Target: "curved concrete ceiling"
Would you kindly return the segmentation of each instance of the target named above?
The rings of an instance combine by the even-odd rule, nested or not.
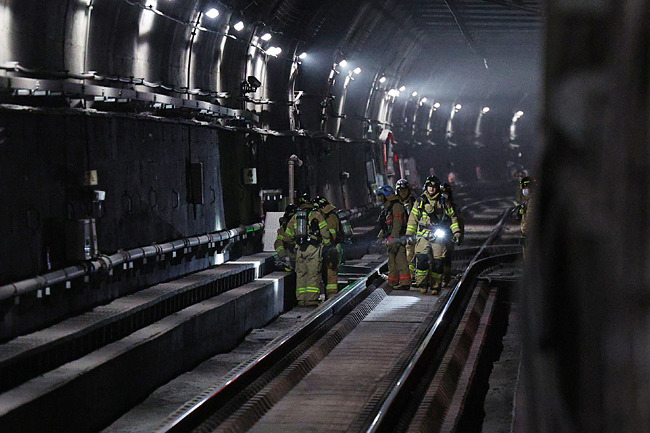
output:
[[[466,103],[500,100],[510,113],[536,103],[540,89],[543,18],[541,0],[332,0],[325,2],[318,0],[54,0],[46,2],[34,0],[6,0],[0,8],[2,18],[0,60],[17,62],[39,78],[43,71],[67,71],[78,74],[90,71],[112,79],[111,86],[146,86],[165,93],[182,95],[193,89],[197,98],[235,109],[249,108],[258,113],[274,109],[269,104],[287,105],[298,91],[304,92],[304,122],[312,129],[318,129],[320,105],[331,93],[336,101],[335,111],[367,119],[370,112],[382,111],[373,91],[405,88],[406,96],[418,91],[418,98]],[[261,90],[255,94],[256,106],[242,95],[241,84],[251,74],[261,80]],[[270,117],[271,127],[287,129],[288,110],[280,109]],[[309,56],[298,64],[296,56],[305,51]],[[343,59],[348,60],[348,69],[337,64]],[[261,39],[266,32],[273,37],[269,42]],[[350,77],[343,86],[338,77]],[[357,67],[362,71],[359,75],[349,72]],[[280,48],[280,54],[267,55]],[[240,20],[244,28],[234,27]],[[348,80],[357,80],[348,88]]]

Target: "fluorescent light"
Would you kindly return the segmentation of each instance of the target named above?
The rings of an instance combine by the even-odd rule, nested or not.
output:
[[[301,59],[304,59],[308,57],[306,56],[308,56],[306,52],[302,52],[298,57]]]
[[[399,89],[400,92],[402,92],[406,90],[406,86],[401,86]]]
[[[219,12],[217,9],[213,8],[212,8],[206,12],[205,15],[209,18],[213,19],[219,16]]]
[[[415,91],[413,92],[412,93],[412,97],[415,97],[419,94],[417,93],[419,92]]]
[[[383,84],[386,80],[386,78],[387,77],[383,76],[379,79],[379,82]]]
[[[243,22],[241,21],[239,21],[233,26],[236,31],[240,31],[244,29],[245,26]]]
[[[264,41],[269,41],[272,37],[273,36],[269,33],[265,33],[265,34],[261,36],[261,39]]]
[[[358,67],[354,69],[353,72],[358,75],[359,74],[361,73],[361,69],[362,68]]]
[[[388,95],[394,97],[398,97],[400,95],[400,91],[396,89],[391,89],[388,91]]]

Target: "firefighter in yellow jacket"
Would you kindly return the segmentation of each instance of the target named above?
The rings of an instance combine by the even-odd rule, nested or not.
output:
[[[393,188],[387,185],[382,185],[376,192],[382,203],[383,209],[380,215],[379,222],[382,227],[377,238],[385,241],[387,246],[389,275],[388,276],[388,283],[392,288],[400,290],[409,290],[411,283],[411,276],[406,258],[406,254],[404,236],[406,228],[407,216],[404,207],[395,194]]]
[[[314,200],[315,205],[323,215],[327,223],[327,227],[330,234],[331,243],[323,248],[323,263],[326,285],[326,296],[328,299],[334,296],[338,293],[338,269],[341,261],[342,253],[342,241],[340,220],[336,212],[336,208],[324,197],[316,197]]]
[[[396,183],[395,189],[397,196],[405,209],[407,217],[407,222],[415,201],[415,199],[411,191],[409,182],[405,179],[399,179]],[[410,244],[406,244],[405,248],[406,252],[406,257],[410,273],[412,279],[415,275],[415,270],[413,261],[414,253],[414,245]]]
[[[526,258],[527,238],[530,232],[531,223],[530,221],[533,214],[534,202],[535,202],[534,197],[535,181],[533,178],[526,176],[520,180],[521,202],[519,206],[519,210],[521,217],[521,239],[523,247],[523,251],[524,261]]]
[[[460,231],[460,236],[457,243],[452,242],[447,244],[448,251],[443,264],[443,285],[446,286],[450,283],[451,279],[452,262],[453,254],[456,245],[461,246],[464,239],[464,220],[459,208],[454,201],[453,196],[453,189],[449,183],[444,183],[441,188],[441,196],[443,201],[449,202],[457,218]],[[451,209],[445,212],[451,212]]]
[[[286,209],[284,214],[280,219],[280,226],[277,231],[277,236],[274,245],[274,249],[276,250],[278,258],[278,267],[288,271],[295,269],[295,260],[296,256],[295,247],[295,243],[289,241],[286,232],[287,226],[293,215],[297,212],[298,206],[294,204],[289,204]]]
[[[416,285],[421,288],[421,293],[439,294],[442,284],[442,276],[444,269],[444,260],[447,255],[449,242],[457,243],[460,237],[460,230],[457,216],[450,204],[442,201],[440,191],[440,180],[434,176],[429,176],[424,183],[424,192],[416,202],[409,218],[406,234],[409,243],[415,242],[416,278]]]
[[[319,304],[322,285],[321,268],[323,246],[331,244],[331,236],[328,230],[326,221],[321,212],[314,208],[313,204],[307,195],[302,195],[299,201],[299,208],[288,224],[286,232],[288,239],[297,244],[296,257],[296,296],[299,306],[315,306]]]

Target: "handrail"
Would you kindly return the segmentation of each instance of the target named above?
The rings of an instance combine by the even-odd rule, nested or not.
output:
[[[206,234],[179,239],[161,244],[154,244],[125,251],[119,251],[111,255],[100,255],[97,259],[88,261],[48,273],[5,285],[0,286],[0,301],[22,296],[35,291],[81,277],[99,272],[108,272],[113,268],[123,264],[150,257],[159,256],[186,248],[229,240],[264,228],[264,223],[260,222],[249,225]]]

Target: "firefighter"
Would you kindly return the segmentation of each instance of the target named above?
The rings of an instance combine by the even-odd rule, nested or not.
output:
[[[449,183],[445,183],[441,188],[441,194],[442,200],[448,202],[456,215],[457,216],[460,233],[457,244],[458,246],[462,245],[464,238],[464,220],[459,208],[453,200],[453,189]],[[456,244],[457,243],[451,242],[447,244],[448,251],[443,264],[443,285],[446,286],[450,283],[451,279],[452,262],[453,254]]]
[[[328,299],[335,296],[338,292],[338,270],[342,256],[342,237],[340,220],[336,212],[336,208],[324,197],[316,197],[314,201],[315,205],[322,214],[326,221],[328,230],[330,232],[331,244],[323,248],[323,263],[326,285],[326,296]]]
[[[315,306],[319,304],[322,286],[321,269],[323,246],[329,245],[331,241],[331,236],[322,213],[315,208],[308,194],[303,194],[299,200],[299,209],[289,222],[286,231],[287,236],[289,241],[296,243],[296,296],[299,306]]]
[[[380,225],[382,226],[378,236],[378,240],[385,240],[387,246],[389,274],[388,279],[388,283],[390,287],[398,290],[409,290],[411,285],[411,278],[406,257],[404,238],[406,228],[407,218],[406,210],[396,195],[392,187],[383,184],[376,192],[383,206],[379,221]]]
[[[297,212],[298,206],[294,204],[289,204],[286,209],[284,214],[280,219],[280,226],[277,231],[277,236],[274,245],[274,249],[276,250],[278,258],[278,267],[288,272],[295,269],[295,260],[296,256],[295,247],[295,243],[289,241],[286,232],[287,226],[293,215]]]
[[[409,182],[405,179],[399,179],[396,183],[395,189],[398,197],[405,209],[407,217],[407,222],[415,201],[415,199],[411,191]],[[412,280],[415,275],[415,269],[413,261],[414,255],[414,245],[410,244],[406,244],[405,247],[406,253],[406,257],[411,277]]]
[[[521,218],[521,242],[523,246],[523,251],[524,261],[526,258],[527,237],[530,232],[531,225],[530,221],[533,211],[534,201],[535,180],[527,176],[521,179],[520,184],[521,203],[518,207]]]
[[[428,176],[424,184],[424,192],[416,202],[409,218],[406,234],[409,243],[415,242],[416,284],[421,289],[421,293],[439,294],[442,284],[442,276],[444,268],[444,260],[448,252],[448,243],[453,242],[457,243],[460,238],[460,230],[457,215],[449,203],[443,201],[440,192],[440,180],[434,176]]]

